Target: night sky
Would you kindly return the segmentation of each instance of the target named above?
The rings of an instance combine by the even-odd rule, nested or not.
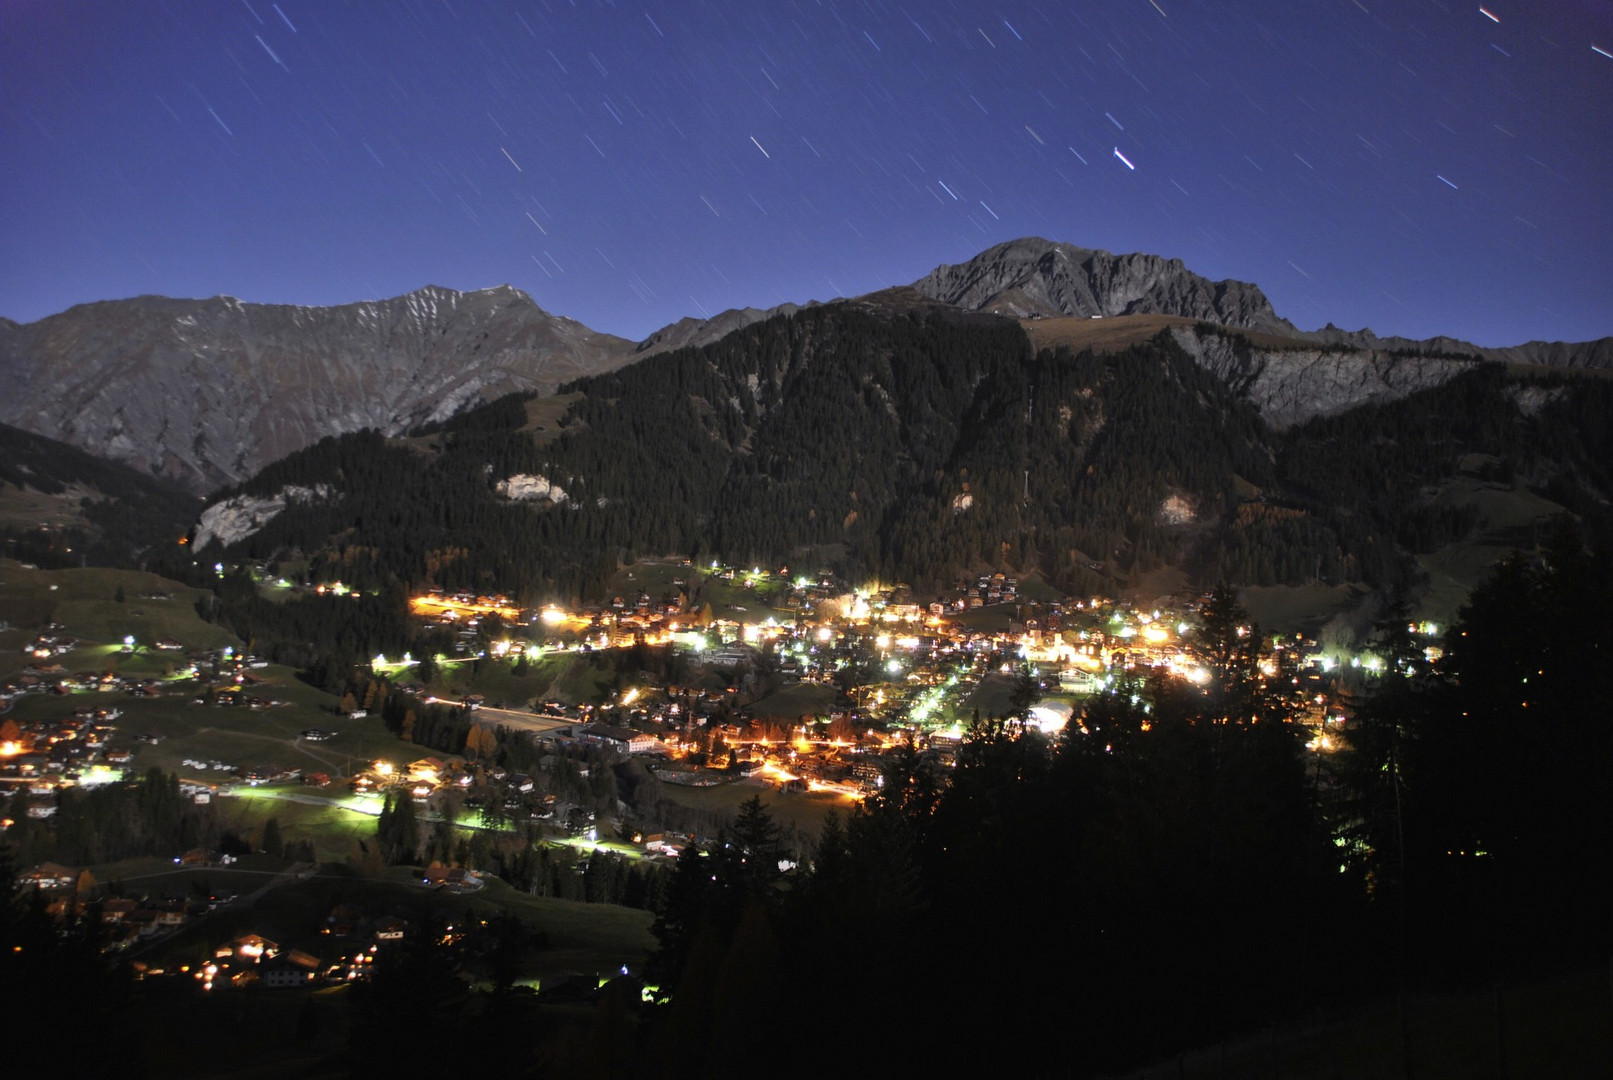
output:
[[[1100,2],[676,2],[340,0],[0,0],[0,314],[27,322],[81,302],[149,293],[327,305],[397,295],[429,283],[465,289],[512,283],[549,310],[635,340],[682,316],[856,294],[905,282],[1017,235],[1178,257],[1199,274],[1255,281],[1298,327],[1339,326],[1418,337],[1447,333],[1486,346],[1613,335],[1613,5],[1601,0],[1391,3],[1387,0],[1104,0]]]

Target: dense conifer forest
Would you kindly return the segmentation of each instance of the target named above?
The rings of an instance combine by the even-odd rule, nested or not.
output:
[[[0,526],[0,553],[49,568],[95,565],[130,566],[165,554],[190,527],[201,506],[197,499],[165,482],[130,467],[100,459],[75,447],[0,423],[0,489],[25,490],[65,502],[63,509],[77,510],[78,520],[66,525],[16,521]]]
[[[594,596],[623,560],[662,554],[784,566],[811,553],[833,553],[842,574],[938,588],[981,568],[1039,575],[1065,593],[1114,592],[1158,566],[1183,566],[1199,583],[1367,585],[1386,593],[1416,582],[1415,556],[1468,537],[1487,524],[1472,504],[1440,494],[1458,476],[1548,497],[1581,517],[1588,536],[1608,534],[1613,387],[1599,379],[1518,376],[1489,363],[1429,390],[1278,431],[1166,336],[1116,354],[1031,352],[1023,331],[1007,319],[922,310],[892,314],[841,303],[764,321],[709,346],[679,350],[565,388],[572,396],[557,429],[534,427],[521,397],[504,398],[402,441],[369,432],[325,440],[277,463],[229,494],[271,496],[291,484],[329,493],[288,507],[226,555],[298,565],[307,581],[341,581],[392,597],[427,584],[509,593],[523,603]],[[315,624],[292,605],[252,608],[244,589],[225,597],[232,620]],[[522,503],[498,494],[501,480],[539,475],[563,494]],[[396,648],[397,626],[358,649]],[[324,650],[336,628],[302,639]]]

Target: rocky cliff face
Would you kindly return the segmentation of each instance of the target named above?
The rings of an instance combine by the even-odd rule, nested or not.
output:
[[[1316,347],[1268,348],[1252,346],[1233,337],[1182,327],[1170,331],[1179,346],[1254,404],[1269,423],[1281,428],[1319,416],[1335,414],[1363,404],[1393,400],[1439,384],[1483,361],[1431,356],[1394,354],[1382,350]]]
[[[208,507],[202,512],[195,531],[195,546],[199,550],[216,538],[227,546],[255,533],[290,505],[322,501],[332,497],[333,490],[325,483],[310,487],[287,485],[271,497],[235,496]]]
[[[0,325],[0,374],[8,390],[0,405],[0,420],[167,477],[198,491],[245,479],[266,464],[325,436],[371,427],[391,434],[514,390],[550,392],[562,381],[620,366],[631,357],[633,344],[545,312],[520,290],[504,287],[468,293],[431,286],[391,300],[324,308],[249,304],[225,296],[200,301],[149,297],[84,305],[28,325]]]
[[[988,311],[1017,318],[1058,316],[1097,317],[1143,314],[1170,314],[1268,332],[1290,334],[1295,328],[1277,316],[1264,294],[1255,285],[1229,280],[1213,282],[1187,270],[1179,260],[1144,254],[1117,255],[1028,237],[999,245],[962,264],[940,266],[913,285],[923,295],[970,310]]]

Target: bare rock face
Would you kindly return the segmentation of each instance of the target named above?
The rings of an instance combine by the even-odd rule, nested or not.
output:
[[[515,474],[506,479],[499,481],[495,486],[495,491],[499,496],[515,501],[549,501],[557,504],[566,501],[569,495],[558,485],[541,475],[525,474]]]
[[[1393,400],[1441,383],[1473,367],[1482,360],[1390,353],[1381,350],[1328,347],[1259,348],[1220,334],[1207,334],[1185,327],[1171,331],[1177,343],[1201,365],[1209,369],[1252,402],[1268,422],[1280,428],[1316,417],[1338,413],[1363,404]]]
[[[1293,326],[1277,316],[1264,294],[1255,285],[1229,280],[1213,282],[1187,270],[1179,260],[1144,254],[1117,255],[1031,237],[997,245],[963,264],[941,266],[913,285],[923,295],[970,310],[987,311],[1016,318],[1064,316],[1097,317],[1143,314],[1170,314],[1273,333],[1293,333]]]
[[[154,297],[86,304],[31,324],[0,324],[0,376],[9,390],[0,404],[0,420],[167,477],[199,492],[243,480],[267,464],[322,437],[370,427],[392,434],[515,390],[550,392],[561,382],[619,366],[630,359],[633,344],[546,312],[523,293],[508,286],[467,293],[431,286],[395,299],[322,308],[249,304],[225,296],[201,301]]]
[[[321,484],[311,487],[288,485],[271,497],[236,496],[208,506],[201,514],[195,533],[195,546],[199,551],[215,538],[227,546],[255,533],[285,509],[288,504],[320,501],[330,498],[332,493],[328,485]]]

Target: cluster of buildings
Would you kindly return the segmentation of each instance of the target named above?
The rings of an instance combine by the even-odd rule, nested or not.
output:
[[[31,818],[44,819],[53,815],[57,806],[53,797],[60,787],[104,783],[121,779],[134,754],[131,749],[111,746],[121,712],[116,706],[93,707],[87,706],[76,709],[70,716],[22,721],[9,717],[0,722],[0,798],[22,791],[28,795],[26,812]]]
[[[232,893],[211,892],[206,895],[115,896],[98,894],[98,886],[90,872],[74,868],[47,861],[19,875],[18,886],[37,890],[45,900],[45,913],[59,920],[92,923],[96,928],[94,936],[107,951],[123,951],[154,942],[181,929],[236,899]],[[174,860],[177,864],[189,867],[222,866],[234,859],[198,848]]]
[[[1025,603],[1016,578],[1002,573],[977,575],[930,602],[917,603],[905,587],[847,592],[828,573],[802,578],[713,566],[711,578],[767,588],[771,606],[750,614],[736,604],[690,628],[689,615],[674,598],[653,602],[646,592],[573,614],[550,606],[539,613],[513,612],[517,619],[540,618],[553,630],[597,646],[671,642],[688,649],[697,671],[715,673],[724,689],[670,687],[608,704],[590,724],[554,734],[600,744],[624,755],[653,754],[663,780],[690,783],[749,776],[791,788],[865,794],[880,783],[880,756],[896,745],[911,746],[948,763],[963,736],[978,692],[990,677],[1029,672],[1052,702],[1032,717],[1048,731],[1062,726],[1073,712],[1073,698],[1111,687],[1123,673],[1158,669],[1170,676],[1201,683],[1210,676],[1192,645],[1192,614],[1184,607],[1143,610],[1101,598]],[[1282,679],[1308,721],[1342,720],[1323,682],[1324,663],[1300,640],[1279,641],[1260,662],[1263,674]],[[796,684],[834,686],[833,705],[781,722],[758,722],[751,709],[760,699]],[[529,646],[507,641],[492,645],[490,655],[512,656]],[[1001,618],[980,620],[974,610],[993,606]],[[505,598],[482,597],[476,606],[507,605]]]

